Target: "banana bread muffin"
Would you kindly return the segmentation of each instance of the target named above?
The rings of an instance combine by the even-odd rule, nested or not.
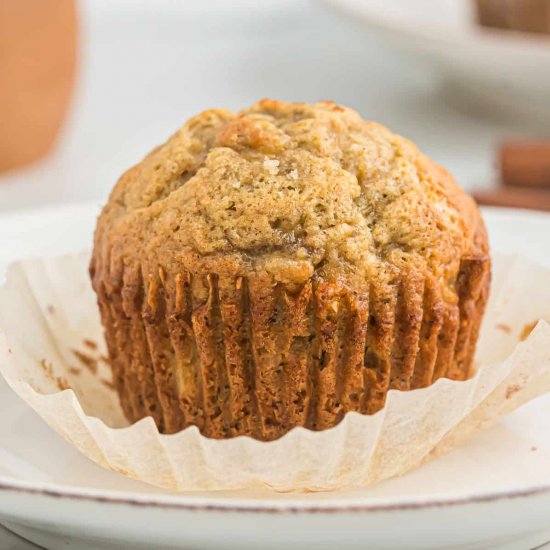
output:
[[[189,120],[178,132],[120,178],[99,218],[90,270],[101,313],[115,382],[125,413],[132,422],[151,414],[161,432],[172,433],[194,424],[206,437],[225,438],[243,434],[272,441],[297,425],[319,431],[336,425],[349,410],[371,415],[382,408],[389,389],[406,390],[424,387],[442,377],[463,380],[472,374],[475,345],[489,289],[490,265],[486,233],[477,207],[447,172],[425,156],[410,142],[332,102],[310,104],[263,100],[240,112],[208,110]]]

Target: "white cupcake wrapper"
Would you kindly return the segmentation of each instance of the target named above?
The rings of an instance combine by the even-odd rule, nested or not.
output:
[[[244,436],[222,441],[204,438],[194,426],[173,435],[161,435],[150,417],[128,427],[115,392],[109,384],[110,368],[100,359],[106,353],[94,294],[91,289],[87,271],[89,254],[73,256],[17,262],[9,269],[7,282],[0,290],[0,371],[8,383],[50,426],[92,460],[109,469],[158,486],[178,490],[213,490],[266,487],[281,491],[315,491],[364,486],[406,473],[424,462],[463,443],[471,435],[537,395],[550,391],[550,325],[541,320],[525,341],[518,343],[524,327],[541,319],[550,319],[550,271],[517,257],[498,256],[494,260],[494,281],[492,295],[481,333],[477,357],[480,367],[476,377],[463,383],[442,379],[428,388],[406,392],[390,391],[385,408],[371,417],[350,412],[338,426],[318,433],[297,427],[275,442],[260,442]],[[95,350],[90,342],[99,344]]]

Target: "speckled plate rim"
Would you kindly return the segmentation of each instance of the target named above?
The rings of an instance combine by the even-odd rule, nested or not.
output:
[[[416,497],[403,498],[395,501],[375,498],[369,499],[362,497],[328,501],[295,500],[291,503],[282,500],[234,498],[224,497],[191,497],[179,495],[140,495],[136,493],[87,489],[75,487],[66,487],[58,484],[27,482],[10,478],[6,476],[0,476],[0,493],[19,493],[44,497],[91,501],[104,504],[125,505],[177,510],[194,511],[257,513],[354,513],[420,510],[484,503],[491,503],[505,500],[526,498],[538,496],[550,496],[550,483],[519,489],[511,489],[490,493],[466,495],[459,497],[445,497],[420,499]]]

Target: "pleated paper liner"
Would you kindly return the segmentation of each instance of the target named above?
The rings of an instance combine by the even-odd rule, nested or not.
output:
[[[285,285],[273,285],[271,278],[256,275],[246,278],[179,270],[175,273],[145,262],[125,265],[117,255],[106,253],[106,259],[94,257],[91,270],[103,320],[114,380],[126,417],[133,422],[152,415],[161,433],[174,433],[195,424],[203,435],[219,439],[247,434],[259,440],[275,440],[297,425],[319,431],[336,426],[347,412],[373,414],[383,408],[388,389],[410,390],[425,387],[442,377],[461,380],[471,377],[472,358],[487,297],[490,277],[488,256],[463,257],[457,279],[457,302],[444,301],[439,284],[410,265],[393,273],[391,283],[377,281],[358,292],[336,282],[307,283],[291,292]]]
[[[494,279],[492,295],[482,328],[477,352],[478,372],[472,380],[458,382],[442,378],[430,387],[409,391],[390,391],[384,409],[370,416],[351,412],[336,427],[316,432],[297,427],[276,441],[262,442],[244,436],[219,441],[202,436],[194,426],[172,435],[160,435],[151,416],[128,427],[112,382],[112,375],[105,358],[105,347],[96,303],[87,272],[89,254],[19,262],[10,268],[6,284],[0,290],[0,369],[8,384],[59,433],[88,457],[106,468],[149,483],[174,490],[203,490],[269,487],[279,491],[315,491],[364,486],[403,474],[430,459],[465,442],[474,433],[537,395],[550,391],[550,326],[544,319],[550,320],[550,271],[517,257],[494,257]]]

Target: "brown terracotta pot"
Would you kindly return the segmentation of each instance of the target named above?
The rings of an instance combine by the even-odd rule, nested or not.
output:
[[[22,166],[44,155],[51,147],[60,129],[67,110],[75,77],[76,60],[77,20],[75,0],[0,0],[0,171]]]

